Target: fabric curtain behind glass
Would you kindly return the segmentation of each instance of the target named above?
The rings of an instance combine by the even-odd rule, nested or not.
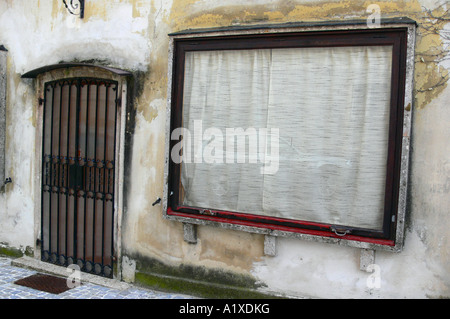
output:
[[[383,216],[389,117],[392,46],[350,46],[343,47],[205,51],[186,53],[183,105],[183,126],[190,131],[190,152],[182,151],[191,158],[184,157],[182,163],[182,204],[190,206],[365,228],[381,229]],[[237,163],[237,149],[227,149],[227,129],[241,129],[256,133],[247,137],[245,163]],[[277,128],[279,149],[277,171],[264,175],[261,170],[273,146],[262,130],[269,133]]]

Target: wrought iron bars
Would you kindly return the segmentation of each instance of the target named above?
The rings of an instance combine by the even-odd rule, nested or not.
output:
[[[84,271],[108,277],[112,276],[114,253],[113,249],[114,195],[114,163],[117,109],[117,82],[98,79],[79,78],[49,82],[45,84],[42,184],[42,220],[41,224],[42,244],[42,260],[65,266],[75,263]]]

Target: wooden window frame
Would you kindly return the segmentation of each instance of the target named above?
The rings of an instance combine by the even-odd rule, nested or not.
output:
[[[374,29],[368,28],[361,24],[350,29],[339,26],[335,28],[303,28],[272,29],[268,30],[255,28],[257,32],[247,30],[220,30],[196,33],[192,31],[171,35],[173,60],[169,61],[169,69],[172,73],[169,89],[170,98],[169,103],[170,108],[168,124],[169,132],[182,126],[182,114],[185,53],[191,51],[282,48],[390,45],[393,47],[388,148],[383,226],[381,231],[349,227],[344,227],[320,223],[233,212],[184,206],[178,203],[181,165],[173,162],[169,157],[170,151],[177,142],[167,139],[168,147],[166,151],[166,185],[163,203],[164,207],[164,215],[167,219],[202,225],[211,225],[277,236],[298,237],[329,242],[336,242],[363,248],[379,248],[394,251],[400,251],[402,246],[406,190],[406,185],[409,148],[410,104],[411,97],[409,93],[411,77],[411,56],[414,46],[414,25],[409,21],[405,24],[387,23],[383,27]]]

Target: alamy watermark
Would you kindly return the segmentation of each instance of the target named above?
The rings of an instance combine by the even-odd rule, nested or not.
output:
[[[210,127],[203,130],[203,120],[194,120],[192,133],[189,129],[183,127],[174,129],[171,134],[171,140],[180,142],[175,144],[171,151],[171,160],[176,163],[211,163],[223,164],[238,163],[261,164],[260,173],[272,175],[278,172],[279,164],[279,128],[245,128],[226,128],[225,132],[217,127]]]

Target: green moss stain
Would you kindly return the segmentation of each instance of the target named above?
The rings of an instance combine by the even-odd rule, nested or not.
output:
[[[213,283],[236,286],[238,287],[255,288],[260,286],[252,276],[239,274],[232,272],[219,269],[212,269],[201,266],[197,266],[185,264],[173,265],[169,265],[153,258],[145,257],[141,257],[137,258],[133,258],[137,260],[136,265],[137,270],[143,273],[151,273],[166,276],[181,278],[185,278],[190,280],[205,281]]]
[[[21,250],[16,248],[0,246],[0,256],[15,258],[18,258],[23,256],[23,254]]]
[[[159,290],[186,294],[206,298],[273,298],[275,296],[258,291],[257,289],[263,287],[252,276],[239,274],[219,269],[210,269],[205,267],[180,264],[175,266],[166,264],[156,259],[140,256],[136,261],[136,265],[135,284]]]
[[[135,276],[136,284],[162,291],[186,294],[203,298],[228,299],[260,299],[275,298],[276,296],[259,292],[250,288],[246,288],[223,285],[212,283],[189,280],[185,278],[177,278],[166,276],[137,272]]]

